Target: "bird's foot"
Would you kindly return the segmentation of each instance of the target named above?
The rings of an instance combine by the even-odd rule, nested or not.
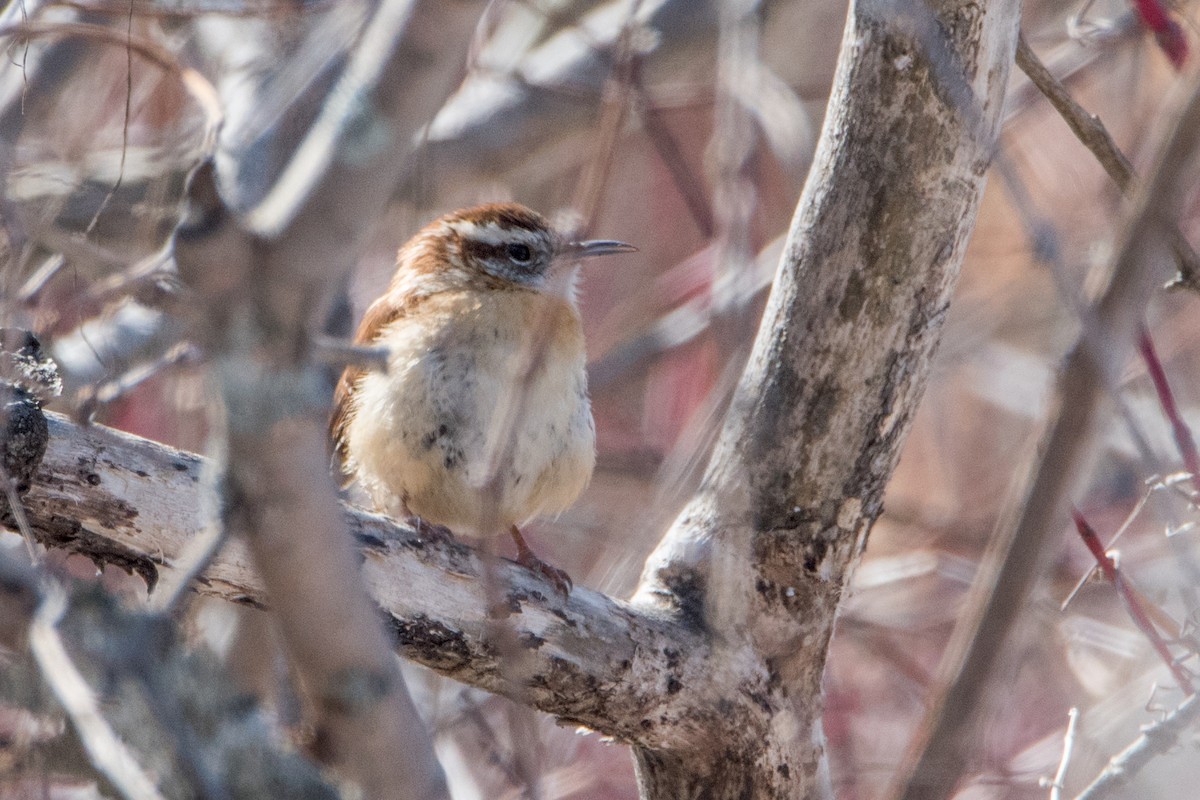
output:
[[[516,562],[552,583],[564,599],[568,598],[573,585],[572,580],[567,572],[548,563],[538,557],[524,540],[516,525],[511,527],[510,532],[517,546],[517,553]]]
[[[420,538],[427,541],[444,543],[455,540],[454,534],[450,529],[443,525],[432,523],[416,515],[411,515],[407,521]]]

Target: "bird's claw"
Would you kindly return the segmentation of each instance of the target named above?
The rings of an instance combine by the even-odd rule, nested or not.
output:
[[[567,599],[573,586],[573,582],[568,573],[540,559],[530,549],[519,550],[516,562],[553,584],[555,588],[563,598]]]

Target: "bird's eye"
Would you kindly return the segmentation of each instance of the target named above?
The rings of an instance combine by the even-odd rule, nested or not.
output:
[[[515,243],[507,245],[507,256],[514,262],[520,264],[527,264],[532,258],[532,254],[530,248],[524,244]]]

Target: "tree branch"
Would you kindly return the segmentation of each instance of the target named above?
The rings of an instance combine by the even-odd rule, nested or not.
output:
[[[1132,193],[1135,176],[1132,164],[1116,144],[1101,120],[1078,104],[1059,80],[1048,70],[1021,35],[1016,54],[1016,63],[1057,111],[1078,139],[1093,155],[1123,194]],[[1177,284],[1200,292],[1200,258],[1177,225],[1167,230],[1179,269]]]
[[[484,3],[479,0],[450,2],[382,0],[375,5],[329,91],[316,81],[293,104],[320,109],[294,150],[287,124],[272,128],[257,142],[288,153],[288,160],[253,206],[231,211],[208,164],[194,173],[188,196],[204,225],[181,229],[175,240],[176,264],[197,297],[197,334],[209,346],[224,399],[229,463],[217,465],[224,479],[223,522],[243,534],[314,718],[318,757],[358,783],[368,798],[448,798],[444,777],[363,586],[328,466],[324,414],[328,404],[321,370],[307,359],[312,328],[388,202],[416,135],[453,89]],[[320,27],[310,18],[308,32],[319,37]]]
[[[715,659],[748,660],[761,669],[735,691],[756,699],[759,711],[750,725],[720,731],[731,757],[702,764],[681,754],[638,753],[642,786],[648,798],[687,796],[688,790],[720,798],[741,796],[739,786],[754,785],[757,797],[809,797],[826,790],[820,717],[821,678],[829,635],[848,572],[881,508],[882,494],[919,398],[976,212],[995,139],[1017,31],[1017,3],[881,3],[865,0],[852,4],[820,144],[752,354],[701,488],[649,561],[637,597],[702,621],[715,643]]]
[[[564,604],[552,587],[525,569],[503,561],[495,566],[495,580],[503,588],[503,609],[488,609],[483,575],[487,567],[478,554],[462,543],[422,540],[414,531],[394,525],[388,519],[349,508],[347,522],[363,559],[363,574],[368,591],[383,612],[399,653],[456,680],[527,702],[542,711],[646,747],[680,747],[705,741],[711,734],[684,706],[704,702],[694,697],[686,700],[680,689],[716,691],[731,676],[708,672],[706,643],[688,629],[664,617],[577,586]],[[25,505],[34,533],[47,546],[60,547],[137,572],[153,584],[159,577],[188,567],[178,559],[202,525],[198,496],[203,461],[197,456],[101,426],[79,427],[57,414],[49,414],[50,443]],[[268,602],[244,542],[232,539],[213,560],[196,586],[199,592],[258,608]],[[517,675],[501,663],[507,653],[488,638],[493,613],[501,617],[526,652]]]

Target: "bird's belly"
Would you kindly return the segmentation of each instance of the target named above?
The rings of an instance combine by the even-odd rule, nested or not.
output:
[[[495,532],[539,514],[556,514],[571,504],[589,481],[595,461],[595,438],[582,354],[550,351],[524,382],[521,350],[505,340],[482,348],[477,337],[462,347],[438,346],[392,357],[393,370],[364,377],[357,420],[368,420],[375,432],[368,447],[355,447],[359,478],[378,507],[394,515],[405,510],[458,531]]]

